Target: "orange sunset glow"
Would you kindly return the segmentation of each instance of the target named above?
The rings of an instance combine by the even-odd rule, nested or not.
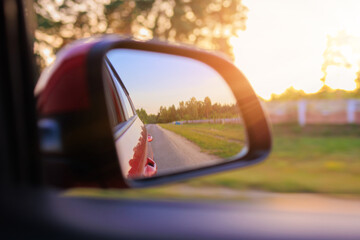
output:
[[[195,28],[194,33],[199,32],[202,40],[196,42],[201,47],[212,49],[217,49],[205,38],[212,35],[217,36],[222,32],[223,36],[229,39],[236,65],[247,77],[259,96],[265,99],[270,99],[271,94],[280,94],[290,87],[309,93],[315,93],[326,84],[330,88],[351,91],[356,88],[355,80],[358,76],[360,61],[360,16],[357,11],[360,7],[360,0],[315,0],[294,1],[280,0],[269,1],[265,0],[243,0],[244,8],[238,10],[246,15],[246,19],[238,29],[236,36],[230,31],[232,25],[221,24],[211,32],[206,25],[200,30]],[[64,43],[67,32],[72,33],[72,24],[65,24],[61,32],[62,36],[52,35],[37,30],[35,35],[40,41],[35,43],[35,49],[44,60],[44,65],[50,65],[55,59],[54,49],[59,48]],[[97,33],[114,33],[112,28],[105,29],[103,5],[109,1],[103,0],[91,7],[79,2],[79,7],[88,8],[89,12],[96,5],[97,12],[100,23],[93,26],[90,31],[83,29],[75,33],[74,37],[87,37]],[[141,15],[136,18],[136,22],[132,24],[132,34],[136,39],[145,40],[155,37],[150,27],[153,20],[151,13],[147,18]],[[47,11],[57,22],[61,13],[56,10],[56,2],[49,6],[48,1],[42,0],[44,9],[38,12]],[[165,1],[160,1],[153,9],[165,9],[165,16],[170,16],[174,13],[170,11],[173,6]],[[190,34],[185,43],[195,44],[194,34]],[[171,23],[164,20],[159,27],[164,27]],[[188,11],[187,18],[191,19],[193,13]],[[65,23],[70,22],[72,18],[67,16]],[[179,41],[169,36],[169,41]]]
[[[235,63],[246,75],[258,94],[265,99],[269,99],[272,93],[279,94],[291,86],[309,93],[317,92],[323,85],[321,79],[325,77],[325,84],[334,89],[354,90],[356,86],[354,81],[359,70],[360,50],[360,27],[360,16],[357,11],[360,7],[360,2],[355,0],[339,1],[328,1],[324,0],[314,1],[287,1],[283,0],[269,1],[262,0],[254,1],[242,1],[249,9],[246,31],[239,31],[237,36],[230,39],[235,57]]]
[[[317,92],[323,85],[322,79],[326,72],[325,84],[334,89],[354,90],[356,86],[354,81],[359,70],[360,50],[360,43],[354,40],[360,36],[360,16],[358,12],[360,1],[298,1],[298,2],[280,0],[276,1],[243,1],[249,9],[246,31],[238,31],[238,37],[230,38],[235,57],[235,64],[244,72],[259,95],[268,100],[273,92],[278,94],[290,87],[303,90],[307,93]],[[343,59],[338,59],[334,56],[324,54],[325,50],[339,52]],[[324,62],[332,62],[322,71]],[[328,38],[333,39],[333,43],[330,47]]]

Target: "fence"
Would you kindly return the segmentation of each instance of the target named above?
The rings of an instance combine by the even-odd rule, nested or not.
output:
[[[282,101],[278,101],[264,102],[263,104],[269,116],[272,123],[292,123],[296,122],[301,125],[312,124],[360,124],[360,99],[350,99],[328,100],[319,99],[317,100]]]
[[[190,120],[176,121],[172,123],[175,124],[180,124],[197,123],[213,123],[230,124],[240,124],[242,123],[242,119],[240,118],[225,118],[223,119],[204,119],[194,120]]]
[[[280,101],[262,102],[264,108],[268,115],[272,124],[287,123],[297,123],[303,126],[307,124],[360,124],[360,99],[339,99],[335,100],[315,99],[313,100],[285,101]],[[173,122],[173,124],[202,123],[240,124],[242,123],[241,118],[228,118],[224,119],[212,119],[190,120],[186,120]]]

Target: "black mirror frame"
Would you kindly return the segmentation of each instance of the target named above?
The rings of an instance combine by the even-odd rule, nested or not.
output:
[[[219,73],[227,83],[232,91],[236,99],[242,115],[244,124],[246,128],[248,146],[241,152],[227,161],[216,165],[203,167],[199,169],[187,170],[182,172],[142,179],[124,179],[124,182],[127,187],[145,187],[185,180],[191,178],[234,169],[251,165],[261,162],[267,157],[271,150],[272,143],[271,132],[266,115],[259,100],[248,81],[239,69],[235,67],[232,63],[224,58],[209,52],[188,46],[172,44],[155,40],[145,41],[140,41],[129,38],[121,38],[117,36],[110,35],[97,42],[90,50],[86,60],[87,68],[87,73],[92,99],[97,99],[96,105],[93,109],[98,116],[103,116],[108,117],[105,100],[103,81],[99,81],[102,77],[103,60],[107,52],[111,50],[120,48],[127,49],[150,51],[175,55],[191,58],[207,64]],[[103,129],[109,129],[109,135],[113,138],[109,119],[103,119]]]

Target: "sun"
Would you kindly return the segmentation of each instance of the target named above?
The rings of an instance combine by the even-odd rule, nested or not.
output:
[[[249,9],[246,31],[239,31],[236,37],[231,37],[229,41],[233,49],[235,65],[247,76],[257,94],[265,99],[270,99],[272,93],[280,94],[290,87],[310,93],[317,92],[324,84],[321,80],[325,78],[325,84],[334,89],[341,89],[349,91],[356,89],[355,80],[359,71],[360,61],[360,15],[356,9],[360,9],[360,1],[349,1],[345,3],[338,1],[331,2],[319,0],[309,6],[291,1],[274,0],[279,8],[271,8],[272,3],[265,1],[243,1]],[[338,52],[332,56],[323,54],[330,49]],[[329,38],[337,39],[337,44],[330,43]],[[337,37],[342,31],[346,36]],[[308,18],[304,18],[302,14],[306,12]],[[318,16],[321,11],[321,18]],[[339,56],[343,58],[339,60]]]

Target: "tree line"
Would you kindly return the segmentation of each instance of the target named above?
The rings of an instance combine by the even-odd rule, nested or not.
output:
[[[197,100],[194,96],[187,101],[180,101],[177,107],[174,104],[169,107],[161,106],[157,114],[147,114],[146,110],[142,108],[136,110],[139,117],[143,122],[147,124],[152,123],[167,123],[176,121],[187,120],[210,119],[232,118],[239,117],[239,113],[238,108],[236,104],[228,104],[212,103],[210,97],[205,97],[203,101]]]
[[[199,0],[195,1],[175,0],[170,1],[166,0],[63,0],[52,1],[45,0],[34,0],[34,8],[37,19],[34,50],[37,55],[37,61],[43,68],[50,63],[46,62],[60,49],[67,44],[77,39],[107,33],[129,35],[143,40],[157,38],[174,42],[179,42],[196,45],[203,48],[220,51],[230,56],[234,55],[229,40],[231,36],[236,36],[238,31],[246,29],[246,24],[248,9],[240,0]]]
[[[357,88],[353,91],[349,91],[338,89],[333,89],[325,85],[317,92],[315,93],[306,93],[302,90],[298,90],[293,87],[290,87],[280,94],[272,94],[271,97],[270,101],[278,100],[281,101],[287,101],[305,99],[341,99],[356,98],[360,98],[360,88],[359,84],[357,84]]]

